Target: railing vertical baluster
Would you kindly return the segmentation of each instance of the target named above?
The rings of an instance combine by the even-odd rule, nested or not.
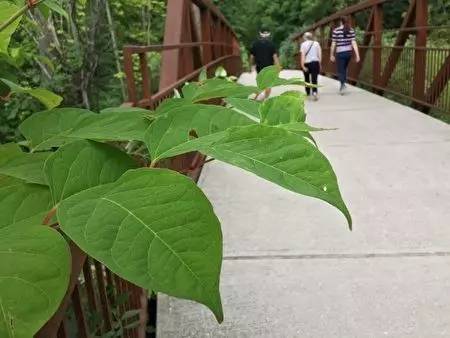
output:
[[[202,33],[202,42],[211,42],[211,14],[210,10],[206,8],[207,9],[202,9],[201,15]],[[205,65],[209,63],[212,59],[212,46],[210,45],[204,45],[202,48],[202,61],[203,65]]]
[[[141,53],[139,53],[140,69],[142,76],[142,94],[144,102],[144,106],[147,108],[152,108],[153,104],[152,102],[151,81],[151,73],[148,66],[147,55],[146,51]]]
[[[417,28],[416,31],[415,47],[414,66],[413,96],[415,100],[424,101],[425,89],[426,61],[426,50],[425,50],[427,43],[427,29],[425,28],[428,24],[428,0],[416,0],[415,23]]]
[[[378,4],[373,7],[373,29],[374,33],[373,38],[373,82],[376,86],[379,86],[381,81],[382,54],[382,41],[383,19],[383,9],[382,5]]]
[[[105,282],[103,268],[101,262],[95,261],[96,276],[97,280],[97,284],[99,288],[100,302],[102,312],[102,316],[104,325],[102,327],[102,332],[105,333],[112,329],[112,323],[110,315],[110,305],[109,307]]]
[[[83,309],[81,300],[80,287],[78,284],[74,289],[74,291],[72,295],[72,302],[74,310],[76,320],[77,324],[77,337],[80,338],[88,338],[89,336],[88,329],[87,327]]]
[[[123,50],[124,64],[124,70],[126,78],[128,94],[128,101],[136,105],[137,103],[136,85],[135,80],[133,66],[132,52],[129,48],[125,47]]]

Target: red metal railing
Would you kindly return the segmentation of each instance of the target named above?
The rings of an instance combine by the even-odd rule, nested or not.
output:
[[[239,75],[242,67],[238,41],[235,34],[226,20],[218,10],[209,0],[168,0],[167,5],[166,25],[164,45],[154,46],[125,46],[124,51],[124,67],[126,75],[129,100],[124,104],[155,109],[162,100],[173,95],[174,90],[179,88],[187,81],[194,80],[205,67],[210,75],[218,65],[226,68],[229,74]],[[142,338],[146,336],[148,295],[146,291],[117,276],[99,262],[89,257],[74,244],[70,243],[72,258],[72,267],[70,284],[65,297],[56,313],[37,334],[37,338],[76,337],[81,338],[101,335],[111,331],[114,325],[113,311],[117,318],[129,310],[139,310],[139,326],[123,331],[122,337],[137,337]],[[199,176],[204,159],[199,153],[191,153],[171,159],[163,165],[184,173],[197,180]],[[159,88],[153,95],[151,83],[152,72],[149,66],[148,53],[160,52],[162,56],[161,74]]]
[[[439,48],[431,46],[428,37],[430,33],[444,32],[448,38],[450,31],[450,26],[437,27],[429,26],[428,0],[410,0],[406,14],[401,25],[398,29],[384,29],[383,13],[387,5],[395,4],[394,0],[368,0],[352,6],[318,22],[306,30],[315,33],[319,40],[323,49],[323,73],[332,76],[336,76],[336,65],[329,61],[331,40],[331,33],[341,15],[349,16],[355,24],[366,21],[366,26],[361,29],[357,28],[357,34],[360,41],[361,60],[359,64],[351,63],[349,70],[349,79],[354,83],[367,87],[380,94],[390,94],[407,102],[411,102],[416,107],[426,111],[432,109],[443,112],[450,113],[450,46]],[[395,36],[395,40],[391,45],[383,42],[387,35]],[[300,42],[303,33],[294,36],[295,41]]]
[[[165,31],[164,45],[144,46],[124,46],[124,61],[128,92],[128,104],[141,107],[154,108],[164,99],[172,95],[174,90],[182,86],[186,81],[190,81],[196,78],[204,67],[211,73],[218,65],[225,67],[230,74],[236,75],[240,74],[242,65],[241,61],[239,43],[236,35],[226,20],[214,6],[209,1],[173,0],[169,0],[167,4],[167,17]],[[148,65],[148,53],[162,52],[159,89],[154,95],[151,87],[152,71]]]

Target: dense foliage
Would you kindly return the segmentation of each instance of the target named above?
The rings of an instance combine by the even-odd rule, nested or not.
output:
[[[0,146],[0,192],[2,220],[0,224],[0,336],[28,337],[35,333],[55,311],[67,288],[70,272],[70,256],[68,246],[61,232],[91,256],[103,263],[116,274],[146,289],[200,302],[211,309],[220,323],[223,319],[219,282],[222,258],[222,238],[220,224],[209,201],[192,180],[171,170],[157,168],[159,163],[167,158],[195,151],[244,169],[297,193],[321,199],[338,208],[346,217],[351,227],[351,217],[341,197],[336,177],[329,162],[316,146],[310,132],[318,130],[305,124],[304,96],[298,92],[289,92],[261,103],[249,97],[271,87],[289,84],[304,84],[300,79],[285,80],[279,77],[279,69],[275,66],[267,68],[259,74],[256,87],[245,87],[225,78],[207,79],[203,72],[200,82],[187,84],[182,88],[182,97],[167,100],[155,111],[113,108],[97,114],[85,109],[63,108],[42,111],[26,119],[19,128],[26,141],[20,145],[12,143]],[[228,106],[205,104],[212,99],[224,99]],[[21,301],[26,292],[27,302]]]
[[[98,111],[106,107],[119,105],[124,101],[125,91],[122,68],[122,48],[124,44],[138,44],[161,43],[165,18],[165,0],[134,0],[130,1],[90,0],[79,1],[73,0],[47,0],[37,7],[25,13],[21,18],[20,25],[12,36],[8,48],[0,48],[0,78],[6,78],[24,87],[30,88],[43,87],[60,96],[62,107],[79,107]],[[29,95],[19,93],[6,97],[10,88],[0,81],[0,124],[0,143],[14,140],[19,136],[16,132],[18,124],[33,113],[46,107]],[[17,0],[1,0],[0,22],[5,20],[24,2]],[[159,54],[153,54],[148,57],[157,75],[159,64]],[[11,7],[11,11],[3,10]]]

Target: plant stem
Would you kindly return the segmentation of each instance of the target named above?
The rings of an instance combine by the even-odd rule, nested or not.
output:
[[[19,9],[16,13],[14,13],[12,17],[11,17],[5,22],[0,25],[0,32],[1,32],[6,29],[6,28],[12,24],[28,10],[36,6],[46,0],[38,0],[38,1],[31,3],[31,5],[28,4]]]
[[[42,223],[44,224],[42,225],[49,225],[50,222],[53,217],[54,216],[55,216],[57,210],[56,206],[54,207],[53,207],[45,217]]]

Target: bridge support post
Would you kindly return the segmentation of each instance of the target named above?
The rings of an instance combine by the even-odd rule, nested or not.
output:
[[[427,38],[428,12],[428,0],[416,0],[416,12],[415,16],[416,26],[417,27],[415,43],[414,66],[413,96],[415,100],[423,102],[425,98],[426,64],[426,52]]]
[[[381,4],[373,6],[373,27],[372,25],[373,32],[373,78],[372,80],[375,86],[379,86],[381,81],[382,63],[382,41],[383,19],[383,9]]]

